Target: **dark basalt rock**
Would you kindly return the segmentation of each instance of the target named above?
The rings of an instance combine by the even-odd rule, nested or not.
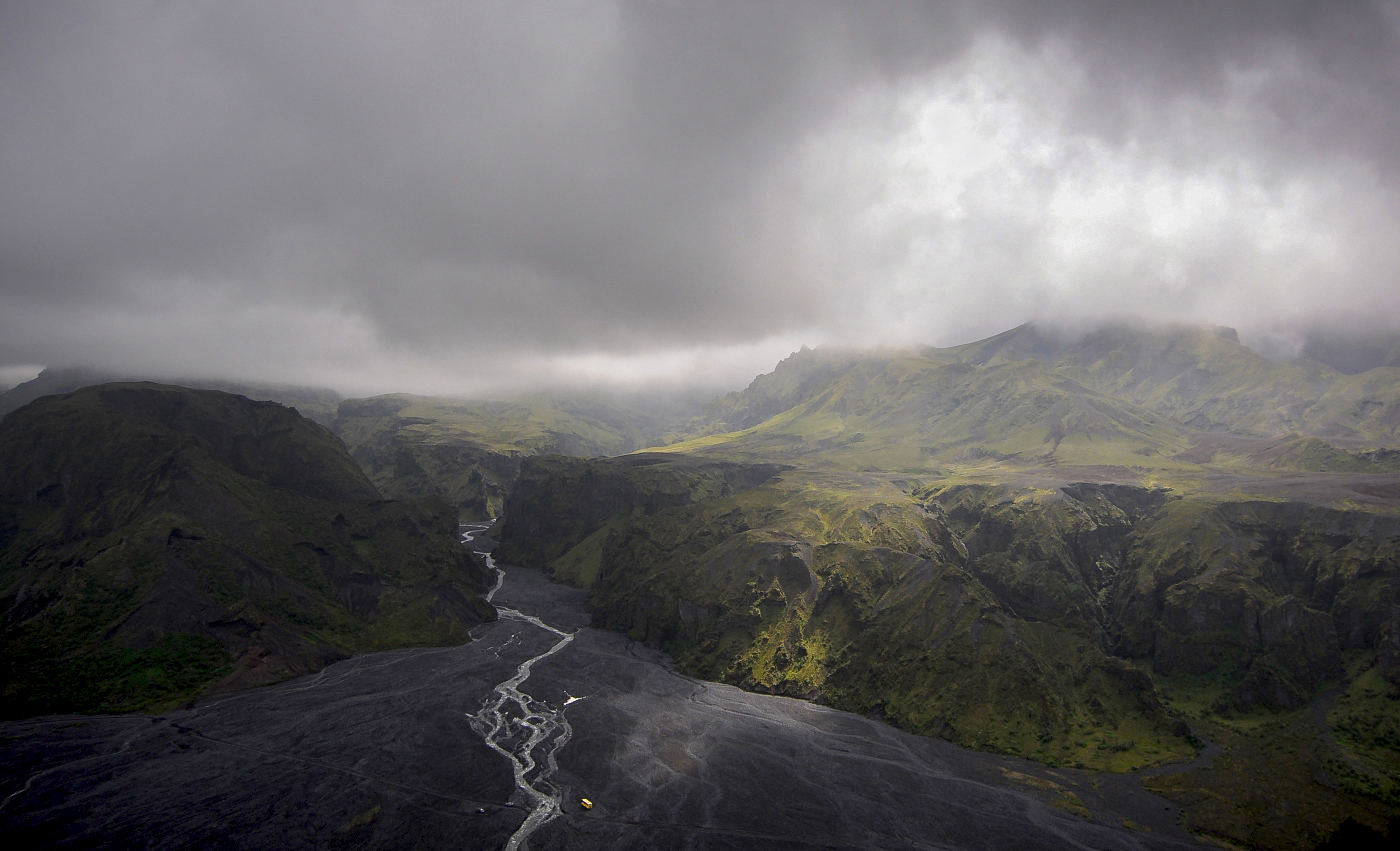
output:
[[[577,459],[552,454],[523,459],[520,475],[504,510],[507,518],[521,518],[506,523],[500,536],[501,558],[524,564],[545,564],[576,545],[618,513],[634,513],[642,516],[752,489],[788,468],[778,464],[743,464],[721,461],[703,461],[669,453],[649,453],[610,459]]]

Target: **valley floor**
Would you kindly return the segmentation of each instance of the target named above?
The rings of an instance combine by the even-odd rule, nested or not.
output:
[[[1139,776],[1052,769],[1018,758],[980,753],[902,732],[878,721],[790,699],[753,694],[677,675],[668,657],[612,633],[586,628],[582,591],[551,583],[536,571],[510,567],[495,601],[577,634],[568,647],[536,665],[521,689],[557,707],[566,701],[573,738],[557,753],[564,811],[521,846],[535,849],[722,848],[1014,849],[1031,848],[1157,849],[1200,846],[1181,827],[1178,806],[1143,789]],[[547,650],[558,637],[522,620],[505,619],[476,629],[476,641],[457,648],[396,651],[359,656],[299,680],[204,701],[190,709],[157,716],[53,716],[0,724],[0,833],[27,847],[503,848],[525,818],[528,802],[516,788],[509,765],[474,733],[469,718],[521,662]]]

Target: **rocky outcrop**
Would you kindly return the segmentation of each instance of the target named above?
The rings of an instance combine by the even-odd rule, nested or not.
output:
[[[1375,649],[1382,660],[1400,582],[1400,523],[1393,517],[1286,503],[1175,503],[1133,533],[1130,570],[1116,589],[1122,631],[1119,646],[1152,657],[1156,671],[1166,674],[1201,675],[1228,669],[1245,680],[1224,704],[1241,710],[1256,705],[1294,707],[1342,674],[1340,650]],[[1147,627],[1152,629],[1150,641],[1143,639]]]
[[[1328,614],[1307,608],[1291,596],[1269,602],[1266,594],[1218,582],[1202,588],[1193,585],[1170,592],[1158,634],[1154,668],[1164,674],[1206,675],[1226,666],[1246,672],[1243,680],[1219,706],[1243,711],[1261,705],[1277,709],[1295,709],[1305,704],[1323,685],[1341,676],[1342,668],[1336,631]]]

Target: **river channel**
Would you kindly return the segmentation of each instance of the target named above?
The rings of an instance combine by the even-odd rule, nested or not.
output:
[[[790,699],[760,695],[681,676],[664,654],[587,625],[586,592],[553,584],[540,572],[502,565],[492,599],[501,617],[477,629],[469,645],[360,655],[298,680],[203,701],[188,709],[155,716],[54,716],[0,724],[0,834],[22,846],[190,848],[690,849],[1145,849],[1203,847],[1180,827],[1177,807],[1145,791],[1136,777],[1051,769],[1020,759],[979,753],[898,731],[881,722]]]

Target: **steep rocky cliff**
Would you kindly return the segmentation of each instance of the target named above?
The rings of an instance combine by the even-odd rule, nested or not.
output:
[[[882,715],[900,726],[968,744],[1036,756],[1048,762],[1124,768],[1189,754],[1185,726],[1169,717],[1144,670],[1111,654],[1114,628],[1099,593],[1119,575],[1135,519],[1164,502],[1164,495],[1142,490],[1085,487],[1002,510],[1000,491],[918,492],[869,476],[754,467],[748,488],[725,488],[705,461],[662,455],[583,462],[560,458],[528,459],[507,509],[500,558],[549,568],[557,578],[589,586],[596,622],[670,649],[690,673],[755,689],[827,701],[841,708]]]
[[[527,460],[502,533],[502,557],[549,568],[561,579],[589,585],[600,623],[673,648],[696,672],[755,687],[835,700],[863,711],[884,707],[922,674],[889,657],[903,641],[918,658],[951,653],[946,642],[955,635],[970,642],[967,656],[946,663],[951,679],[974,676],[983,659],[983,631],[1016,636],[1005,644],[1037,657],[1024,687],[1062,696],[1074,690],[1047,672],[1106,666],[1151,700],[1150,682],[1109,659],[1124,658],[1164,676],[1217,675],[1223,689],[1217,709],[1295,708],[1342,675],[1341,651],[1387,648],[1400,586],[1400,518],[1296,504],[1186,500],[1153,489],[1083,483],[1041,493],[986,486],[898,488],[875,477],[754,467],[767,477],[758,486],[726,489],[711,463],[660,455],[585,462],[554,457]],[[915,722],[944,699],[933,697],[909,717],[913,726],[949,731],[970,723],[968,710]],[[1059,715],[1050,735],[1070,735]]]

